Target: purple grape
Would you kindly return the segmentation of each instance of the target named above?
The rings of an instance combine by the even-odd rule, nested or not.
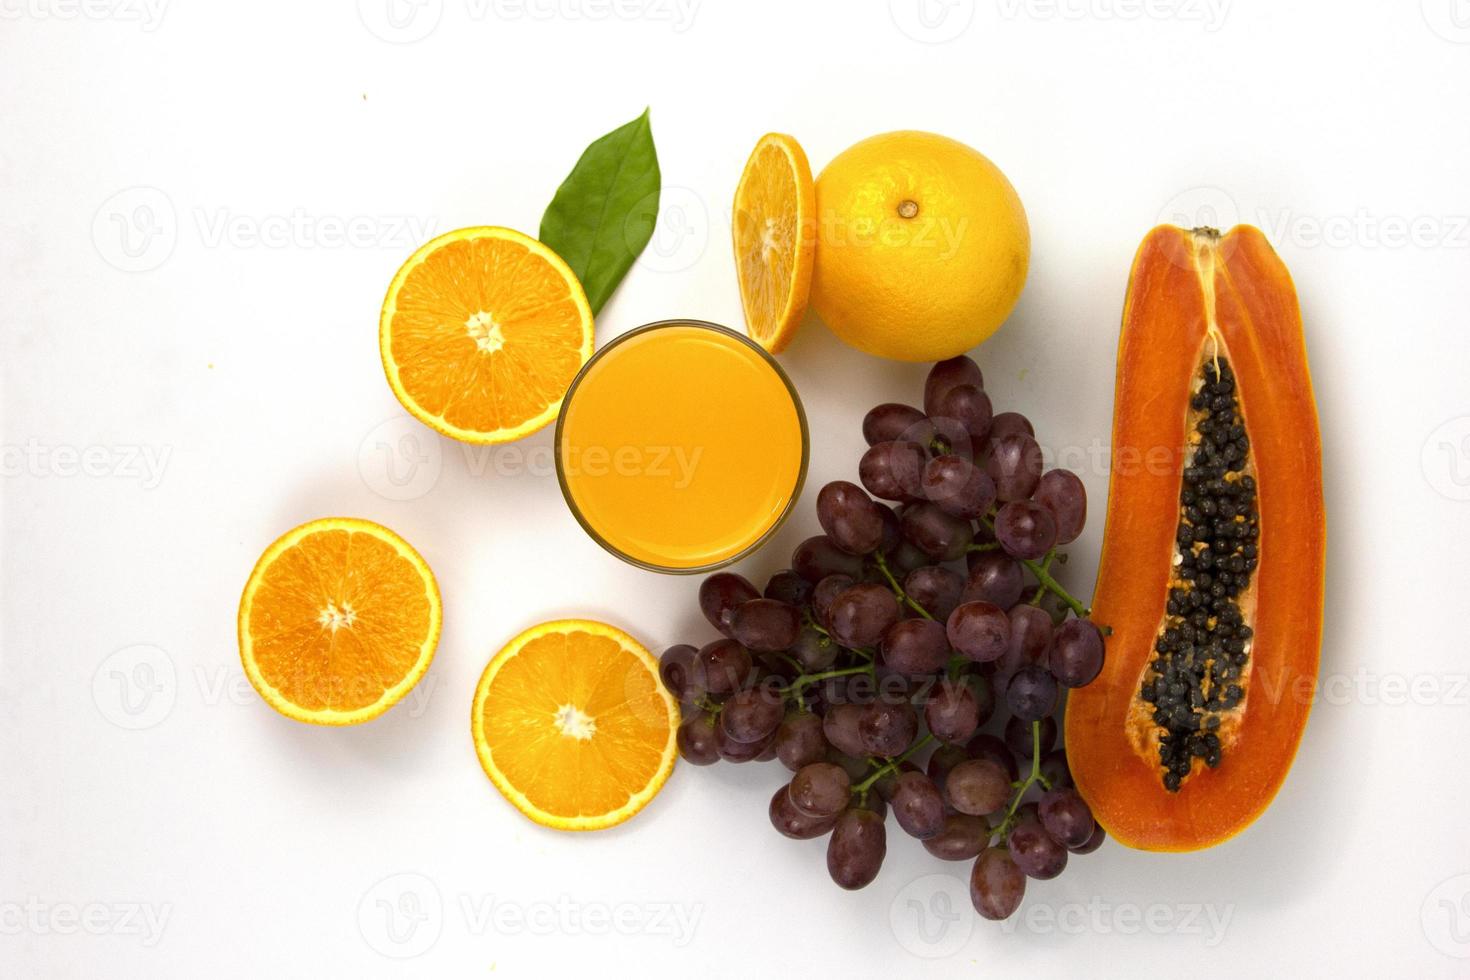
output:
[[[1003,550],[1008,554],[1019,559],[1036,560],[1041,558],[1057,543],[1056,526],[1050,512],[1030,500],[1013,500],[1002,505],[998,511],[994,523],[994,533]]]
[[[848,807],[851,787],[849,774],[840,767],[829,762],[816,762],[799,769],[792,778],[789,789],[790,799],[795,808],[804,815],[816,818],[834,817]]]
[[[1079,854],[1087,854],[1096,851],[1104,842],[1107,836],[1105,831],[1101,824],[1096,824],[1092,834],[1086,843],[1078,847],[1069,849],[1072,853]]]
[[[1060,684],[1070,688],[1085,686],[1098,676],[1104,661],[1104,641],[1100,630],[1087,619],[1069,618],[1056,630],[1048,656],[1048,665]]]
[[[944,397],[954,388],[961,385],[971,385],[983,389],[984,385],[983,374],[977,364],[968,356],[960,355],[937,363],[928,372],[924,388],[924,400],[925,414],[931,416],[943,415],[939,410]]]
[[[948,514],[968,521],[976,519],[987,513],[996,500],[996,488],[990,477],[972,462],[958,455],[948,454],[930,460],[923,471],[922,484],[925,497]]]
[[[942,742],[956,744],[965,742],[973,736],[980,723],[978,701],[972,689],[962,681],[945,679],[935,686],[925,705],[924,713],[926,725],[931,733]]]
[[[1053,712],[1056,708],[1058,697],[1058,686],[1054,678],[1045,668],[1035,665],[1026,665],[1017,670],[1007,686],[1006,696],[1007,706],[1013,715],[1026,722],[1037,721]]]
[[[883,540],[884,524],[880,509],[860,486],[847,481],[833,481],[823,487],[817,498],[817,514],[819,523],[833,544],[850,554],[865,555],[878,549]]]
[[[1041,762],[1040,773],[1050,787],[1055,788],[1074,785],[1064,749],[1057,748],[1045,754]]]
[[[791,804],[787,784],[782,784],[775,792],[768,807],[768,814],[774,828],[788,838],[804,840],[822,836],[829,832],[836,823],[837,817],[813,818],[801,813]]]
[[[808,582],[817,583],[827,576],[835,574],[845,574],[855,579],[863,574],[863,559],[840,549],[825,535],[819,535],[802,541],[794,553],[792,564],[795,571]]]
[[[934,621],[918,618],[897,621],[884,632],[879,645],[879,653],[882,664],[896,673],[913,676],[936,673],[948,663],[950,652],[944,628]]]
[[[1034,495],[1034,501],[1050,512],[1057,527],[1057,544],[1066,544],[1075,540],[1083,530],[1086,519],[1086,499],[1085,488],[1080,479],[1072,472],[1061,469],[1053,469],[1043,474]]]
[[[926,850],[936,858],[949,861],[971,860],[977,857],[989,841],[991,832],[988,822],[984,818],[958,813],[951,813],[945,815],[940,833],[921,842]]]
[[[1039,815],[1043,828],[1055,841],[1070,850],[1087,844],[1096,826],[1091,810],[1075,789],[1068,787],[1052,788],[1044,793],[1039,802]]]
[[[720,758],[717,746],[716,729],[713,717],[706,713],[701,712],[685,720],[680,726],[676,735],[676,743],[680,755],[686,762],[698,766],[704,766],[712,764]]]
[[[763,593],[765,598],[773,599],[799,607],[806,605],[810,600],[814,585],[796,573],[794,569],[784,569],[774,574],[769,580]]]
[[[859,723],[864,711],[864,706],[853,704],[836,704],[829,707],[823,717],[823,734],[830,745],[845,755],[859,759],[867,754],[859,730]],[[862,763],[862,768],[866,769],[866,763]]]
[[[803,672],[816,673],[824,671],[832,667],[836,660],[840,650],[838,644],[809,625],[803,627],[788,651],[797,661]]]
[[[730,617],[731,631],[735,640],[748,649],[759,652],[784,651],[796,642],[802,623],[801,612],[797,607],[774,599],[759,598],[742,603],[735,607]]]
[[[985,674],[972,674],[968,680],[968,685],[977,700],[978,726],[984,726],[993,716],[996,703],[994,688],[991,677]]]
[[[957,811],[975,816],[986,816],[997,812],[1006,806],[1010,799],[1012,781],[1004,767],[990,759],[968,759],[954,766],[949,772],[945,781],[944,795],[947,802]]]
[[[1018,868],[1028,877],[1040,880],[1047,880],[1057,877],[1066,867],[1068,851],[1047,833],[1038,818],[1020,819],[1011,829],[1007,838],[1007,850]]]
[[[907,771],[899,774],[890,801],[896,821],[903,830],[911,836],[921,840],[932,838],[944,830],[945,804],[939,791],[925,774],[915,771]]]
[[[884,757],[893,757],[905,751],[913,742],[917,732],[917,719],[913,706],[906,702],[894,704],[881,701],[877,701],[861,709],[863,713],[858,719],[858,732],[865,754]]]
[[[949,390],[940,403],[938,417],[952,420],[963,426],[974,448],[982,446],[991,429],[993,414],[991,399],[982,388],[972,385],[959,385]]]
[[[730,738],[721,724],[714,728],[717,750],[721,759],[734,763],[743,763],[760,760],[772,746],[774,741],[774,733],[762,740],[750,743],[738,742]]]
[[[678,701],[685,704],[693,703],[697,698],[699,693],[693,682],[693,661],[698,652],[696,648],[687,644],[680,644],[669,648],[661,655],[659,667],[660,678],[666,690]]]
[[[899,619],[900,611],[894,594],[886,587],[872,583],[859,583],[844,590],[832,602],[828,616],[830,633],[845,647],[867,647],[877,643],[885,631]]]
[[[993,418],[990,433],[990,441],[992,445],[1007,436],[1017,434],[1035,438],[1035,431],[1029,420],[1023,414],[1012,412],[997,413]]]
[[[924,565],[909,572],[902,582],[905,593],[938,621],[943,622],[960,602],[966,579],[951,569],[938,565]]]
[[[898,780],[901,775],[909,772],[920,773],[924,772],[918,766],[906,760],[898,764],[897,770],[890,770],[881,775],[874,783],[872,788],[884,800],[891,803],[898,786]]]
[[[699,650],[693,659],[690,676],[696,690],[718,697],[730,694],[740,688],[748,679],[752,669],[752,662],[748,651],[734,640],[725,639],[710,643]]]
[[[728,572],[720,572],[709,576],[701,584],[699,591],[699,604],[706,618],[715,628],[728,637],[733,637],[730,622],[731,615],[737,605],[759,597],[759,593],[750,582],[741,576]]]
[[[828,750],[825,760],[839,766],[848,774],[850,781],[859,781],[867,777],[870,767],[866,758],[849,755],[833,747]]]
[[[1004,920],[1016,912],[1024,897],[1026,879],[1006,847],[989,847],[982,852],[973,867],[970,882],[971,899],[976,911],[984,918],[995,921]]]
[[[745,744],[762,742],[775,733],[784,715],[784,700],[781,694],[768,684],[764,683],[737,691],[723,706],[720,716],[720,725],[728,739]]]
[[[904,537],[934,562],[954,561],[964,556],[973,538],[973,528],[970,522],[947,513],[934,504],[926,502],[912,504],[904,508],[901,517]]]
[[[890,441],[871,446],[864,454],[859,463],[860,482],[872,495],[886,500],[901,501],[918,499],[922,492],[922,473],[927,457],[925,450],[921,445],[908,441]]]
[[[869,446],[884,442],[899,440],[905,437],[905,433],[925,418],[924,413],[910,406],[896,403],[884,403],[873,408],[864,417],[862,427],[864,437]]]
[[[1033,729],[1032,723],[1013,716],[1008,721],[1004,730],[1004,740],[1008,749],[1017,756],[1026,760],[1032,759],[1034,750]],[[1040,719],[1040,734],[1041,750],[1043,754],[1049,752],[1055,744],[1058,733],[1058,727],[1054,718],[1048,716]]]
[[[964,748],[948,745],[940,745],[930,756],[925,769],[926,773],[936,785],[943,792],[949,772],[958,764],[970,758],[969,754]]]
[[[971,555],[969,572],[961,598],[962,602],[978,600],[992,603],[1003,609],[1008,609],[1016,604],[1022,595],[1024,580],[1022,569],[1018,562],[995,550]]]
[[[886,833],[882,816],[874,810],[852,808],[847,810],[838,818],[828,842],[827,865],[830,876],[842,888],[852,890],[862,888],[876,878],[886,853]]]
[[[1010,643],[1010,622],[1005,612],[997,605],[983,601],[967,601],[956,607],[947,620],[946,629],[949,644],[962,655],[975,662],[989,662],[999,659],[1006,651]]]
[[[1010,782],[1014,783],[1019,777],[1019,770],[1016,760],[1003,741],[994,735],[987,733],[979,733],[965,746],[968,757],[979,759],[988,759],[997,763],[1007,772]]]
[[[1013,671],[1027,664],[1045,664],[1047,651],[1052,641],[1053,629],[1051,615],[1037,606],[1022,604],[1012,607],[1007,615],[1009,624],[1009,642],[1000,668]]]
[[[832,606],[838,596],[848,588],[855,584],[855,578],[845,574],[833,574],[822,579],[815,585],[811,604],[813,616],[817,623],[830,630],[830,620]]]
[[[792,772],[798,771],[805,766],[825,759],[828,745],[824,735],[822,719],[816,715],[805,711],[788,713],[778,727],[775,742],[776,755],[783,765]]]
[[[1029,498],[1037,486],[1042,472],[1043,456],[1039,446],[1031,436],[1022,434],[1010,434],[992,441],[991,451],[987,463],[986,472],[994,482],[999,501],[1017,501]]]

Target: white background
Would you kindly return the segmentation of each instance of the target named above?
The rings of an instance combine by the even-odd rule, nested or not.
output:
[[[790,971],[874,975],[1470,975],[1470,712],[1464,627],[1470,499],[1470,275],[1470,10],[1464,0],[1281,3],[1255,0],[937,0],[818,4],[653,0],[423,0],[390,23],[385,0],[330,4],[0,0],[0,327],[3,331],[3,661],[0,670],[0,974],[8,977],[749,975]],[[764,816],[777,766],[679,768],[661,796],[629,825],[584,837],[541,830],[516,813],[480,774],[467,730],[472,687],[490,654],[522,627],[556,616],[590,616],[623,626],[652,646],[709,639],[689,580],[633,571],[583,537],[547,472],[549,430],[510,450],[468,452],[406,420],[383,380],[376,343],[377,308],[393,270],[428,234],[489,222],[536,232],[541,210],[586,143],[651,105],[666,194],[660,233],[597,323],[600,342],[649,319],[685,315],[741,323],[728,240],[728,201],[749,148],[768,129],[797,134],[817,169],[856,139],[892,128],[929,128],[972,143],[1008,172],[1028,207],[1034,241],[1030,280],[1014,318],[978,355],[998,405],[1023,410],[1086,480],[1095,519],[1072,551],[1067,580],[1088,592],[1101,536],[1116,330],[1136,242],[1156,222],[1262,225],[1297,278],[1322,420],[1330,538],[1323,688],[1292,775],[1267,815],[1236,840],[1194,856],[1136,854],[1114,844],[1029,890],[1027,909],[1006,928],[971,916],[958,875],[892,828],[885,873],[864,892],[842,893],[826,877],[822,843],[779,839]],[[318,730],[277,716],[245,684],[233,635],[238,592],[261,549],[288,526],[325,514],[363,515],[395,527],[431,561],[445,594],[445,631],[431,670],[410,698],[373,724]],[[917,399],[924,369],[863,357],[810,321],[783,360],[803,394],[816,438],[806,501],[776,542],[741,568],[762,581],[815,525],[811,501],[823,481],[855,474],[861,412],[876,401]]]

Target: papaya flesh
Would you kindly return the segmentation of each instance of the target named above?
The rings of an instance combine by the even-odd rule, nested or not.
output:
[[[1105,536],[1091,618],[1111,630],[1103,672],[1090,685],[1070,692],[1065,721],[1066,750],[1077,787],[1109,835],[1131,847],[1164,852],[1209,848],[1239,833],[1266,809],[1286,777],[1304,730],[1316,684],[1322,624],[1325,527],[1319,430],[1296,291],[1285,267],[1257,228],[1239,225],[1228,233],[1161,226],[1148,234],[1136,254],[1124,309],[1117,368],[1112,467]]]

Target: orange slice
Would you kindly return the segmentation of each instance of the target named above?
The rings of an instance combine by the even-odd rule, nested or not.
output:
[[[815,247],[815,187],[806,154],[793,137],[775,132],[762,137],[749,157],[736,190],[733,219],[734,250],[744,312],[750,337],[774,354],[788,346],[804,316],[810,291]]]
[[[551,249],[521,233],[501,227],[473,227],[450,232],[425,244],[405,262],[391,282],[380,316],[380,349],[388,381],[399,402],[416,418],[445,435],[470,443],[499,443],[523,437],[542,428],[556,417],[566,390],[593,350],[593,315],[574,272]]]
[[[643,646],[619,629],[588,620],[559,620],[535,626],[518,635],[492,658],[479,681],[472,710],[472,733],[481,765],[498,790],[530,819],[545,826],[566,830],[598,830],[620,823],[640,811],[664,784],[674,765],[679,708],[659,681],[657,661]]]
[[[330,725],[354,724],[376,718],[399,700],[425,674],[439,638],[442,616],[440,593],[430,568],[408,543],[385,527],[358,518],[326,518],[305,523],[277,539],[259,559],[244,589],[238,615],[238,638],[245,673],[261,696],[280,713],[300,721]]]

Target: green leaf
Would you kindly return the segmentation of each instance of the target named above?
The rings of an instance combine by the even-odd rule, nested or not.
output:
[[[639,117],[591,143],[555,195],[542,218],[539,238],[567,262],[582,284],[594,315],[599,312],[651,238],[658,212],[661,179],[649,121],[648,109]]]

